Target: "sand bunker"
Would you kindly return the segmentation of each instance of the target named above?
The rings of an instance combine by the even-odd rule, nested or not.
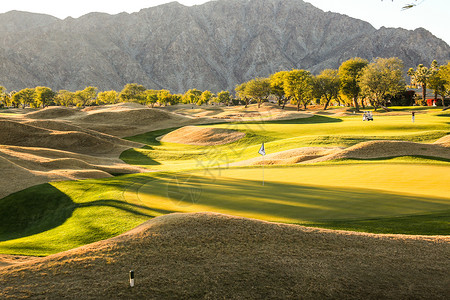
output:
[[[294,225],[278,224],[211,213],[175,214],[155,218],[120,236],[50,256],[29,261],[9,259],[8,266],[0,267],[0,298],[17,297],[34,297],[88,299],[101,297],[113,299],[184,298],[224,298],[231,299],[266,298],[298,299],[299,294],[306,299],[326,298],[341,299],[353,298],[366,299],[445,299],[448,294],[448,279],[450,238],[396,235],[379,235],[308,228]],[[132,289],[128,287],[128,274],[131,269],[136,270],[136,285]]]
[[[161,138],[161,141],[166,142],[177,143],[191,145],[200,145],[205,146],[216,145],[220,145],[229,143],[234,142],[244,137],[245,133],[229,129],[219,128],[202,127],[192,126],[186,126],[179,129],[173,131],[166,135]]]

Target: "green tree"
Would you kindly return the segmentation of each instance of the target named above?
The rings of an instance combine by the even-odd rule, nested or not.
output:
[[[338,75],[338,71],[333,69],[325,69],[318,75],[313,78],[313,96],[321,100],[324,105],[324,110],[326,110],[329,104],[333,100],[337,100],[339,95],[340,87],[340,80]]]
[[[44,108],[49,105],[54,101],[56,94],[53,90],[47,87],[46,87],[39,86],[35,88],[35,99],[36,105],[37,107],[42,106],[42,108]]]
[[[271,93],[270,81],[269,78],[256,78],[252,80],[251,80],[246,84],[245,91],[246,95],[251,98],[257,101],[258,105],[258,108],[260,108],[261,103],[265,102],[270,95]]]
[[[0,106],[8,106],[7,99],[8,94],[6,92],[6,88],[2,86],[0,86]]]
[[[132,83],[130,84],[126,84],[123,89],[119,94],[119,100],[122,102],[136,102],[140,103],[145,102],[146,98],[146,88],[142,85],[140,85],[136,83]]]
[[[307,105],[312,99],[312,77],[309,71],[303,70],[293,70],[288,73],[285,79],[284,88],[286,96],[290,98],[297,106],[297,111],[301,110],[300,109],[300,104],[304,104],[304,108],[306,111]]]
[[[211,91],[205,90],[201,95],[198,102],[197,101],[197,105],[208,104],[211,99],[213,96],[214,95],[210,92]]]
[[[431,76],[429,80],[430,88],[433,88],[436,92],[437,94],[441,95],[443,110],[449,109],[445,107],[445,98],[450,96],[450,63],[449,61],[446,65],[440,66],[437,72]]]
[[[165,107],[171,101],[172,95],[171,95],[169,90],[161,90],[157,92],[158,102],[161,107],[162,106],[164,105]]]
[[[361,75],[363,68],[368,65],[368,61],[359,57],[355,57],[344,62],[340,65],[338,72],[341,84],[341,93],[347,97],[351,100],[356,111],[359,111],[359,106],[358,101],[360,90],[359,83],[359,79]]]
[[[55,101],[57,105],[66,106],[68,107],[69,106],[75,105],[76,99],[75,93],[65,90],[61,90],[56,94],[55,99]]]
[[[173,94],[171,95],[170,96],[168,102],[171,105],[175,105],[181,103],[181,101],[182,95],[178,94]]]
[[[14,98],[14,95],[18,92],[14,90],[12,91],[8,94],[9,105],[8,106],[10,105],[14,107],[14,108],[18,108],[20,104],[20,100],[19,102],[18,99]]]
[[[428,84],[429,78],[433,75],[434,71],[433,69],[425,67],[423,64],[419,64],[415,71],[412,67],[409,69],[407,73],[411,78],[411,84],[416,86],[417,85],[421,86],[422,90],[422,98],[425,102],[426,98],[427,84]]]
[[[247,82],[245,82],[241,84],[235,86],[236,97],[245,103],[245,108],[247,108],[251,100],[251,99],[247,94],[246,92]]]
[[[430,68],[432,72],[428,80],[428,86],[429,88],[434,90],[434,97],[436,104],[437,102],[437,96],[440,95],[442,99],[442,105],[445,109],[445,87],[446,81],[444,75],[443,77],[443,72],[440,72],[440,67],[435,59],[433,61]]]
[[[217,94],[217,100],[220,104],[221,103],[228,105],[229,104],[231,100],[231,96],[229,91],[222,91]]]
[[[35,89],[30,88],[26,88],[24,89],[23,89],[13,95],[13,101],[21,104],[23,109],[28,105],[30,105],[34,102],[36,93],[35,94]]]
[[[284,85],[285,79],[289,72],[287,71],[281,71],[271,75],[269,79],[270,83],[271,93],[277,97],[277,101],[279,106],[282,106],[282,109],[284,109],[286,104],[289,99],[285,94]]]
[[[145,92],[146,96],[146,105],[150,105],[153,109],[154,105],[158,102],[158,91],[156,90],[148,90]]]
[[[200,98],[202,93],[200,90],[195,89],[191,89],[185,92],[185,93],[182,97],[182,102],[186,104],[197,104]]]
[[[387,98],[392,97],[400,93],[405,91],[405,83],[403,75],[403,63],[399,58],[393,57],[391,58],[377,58],[363,69],[360,79],[360,85],[362,94],[369,97],[376,110],[380,106],[387,110],[386,104]]]
[[[118,94],[115,90],[111,90],[109,91],[105,91],[98,93],[97,100],[96,98],[96,103],[97,105],[101,105],[114,104],[118,102]]]
[[[85,90],[77,91],[75,92],[75,96],[78,107],[79,106],[85,107],[86,105],[90,105],[96,99],[97,95],[97,88],[95,87],[90,86],[83,89]]]

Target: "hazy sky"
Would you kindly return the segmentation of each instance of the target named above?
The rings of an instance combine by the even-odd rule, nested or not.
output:
[[[420,27],[424,27],[430,31],[435,35],[450,44],[450,0],[337,0],[304,0],[325,11],[330,11],[337,12],[367,21],[377,28],[382,26],[389,27],[402,27],[408,29],[414,29]],[[12,10],[18,10],[50,14],[62,19],[68,16],[77,17],[93,11],[104,12],[112,14],[123,12],[135,12],[141,9],[173,1],[165,0],[130,0],[124,1],[112,0],[61,0],[57,1],[53,0],[15,0],[13,1],[2,1],[0,8],[0,13]],[[181,4],[188,5],[203,4],[208,0],[178,0]],[[417,7],[407,10],[402,11],[401,9],[404,5],[411,3],[419,3]]]

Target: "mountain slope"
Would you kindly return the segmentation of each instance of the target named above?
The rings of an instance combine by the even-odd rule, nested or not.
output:
[[[424,29],[412,30],[382,28],[378,31],[368,23],[339,14],[322,11],[300,0],[220,0],[189,8],[175,2],[142,10],[137,13],[112,15],[97,13],[88,14],[77,19],[69,18],[62,20],[40,15],[32,18],[29,26],[19,25],[24,13],[17,12],[0,15],[8,17],[9,22],[0,21],[0,29],[9,24],[8,30],[0,30],[0,83],[10,90],[39,85],[45,85],[57,89],[81,89],[88,85],[98,86],[100,90],[113,89],[120,90],[125,83],[136,82],[143,84],[148,88],[167,88],[174,92],[183,92],[190,88],[208,89],[216,92],[225,89],[234,89],[235,84],[257,76],[267,76],[276,71],[295,68],[302,68],[317,72],[325,68],[337,68],[341,62],[355,56],[366,58],[397,56],[405,61],[405,68],[413,67],[420,63],[429,64],[433,58],[444,64],[450,57],[450,46]]]

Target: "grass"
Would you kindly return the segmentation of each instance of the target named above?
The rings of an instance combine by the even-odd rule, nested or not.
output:
[[[410,116],[377,116],[375,122],[362,122],[359,116],[336,118],[321,116],[291,120],[260,122],[248,122],[206,125],[210,127],[217,127],[238,130],[246,133],[246,137],[237,142],[213,147],[184,145],[160,142],[154,139],[175,129],[162,130],[127,138],[130,140],[146,144],[144,148],[128,150],[121,154],[121,159],[128,163],[159,170],[179,171],[198,168],[218,166],[255,157],[262,142],[266,145],[266,153],[272,153],[300,147],[317,147],[328,146],[348,147],[358,143],[373,140],[398,140],[425,143],[432,142],[450,133],[450,126],[445,118],[438,117],[434,114],[424,114],[417,118],[416,123],[411,123]]]
[[[63,222],[55,222],[38,233],[23,231],[18,239],[4,233],[16,225],[11,222],[3,225],[0,246],[0,253],[31,255],[48,255],[114,236],[130,229],[150,218],[173,212],[188,212],[211,211],[271,221],[380,233],[449,234],[450,209],[447,186],[441,183],[450,181],[448,167],[437,165],[430,166],[424,171],[422,165],[399,164],[374,164],[364,165],[309,166],[294,168],[272,168],[265,170],[266,184],[261,186],[262,168],[245,168],[204,170],[186,173],[163,172],[146,174],[121,176],[108,179],[71,182],[59,182],[31,188],[1,199],[0,204],[4,206],[20,199],[24,204],[36,201],[36,190],[41,190],[42,195],[49,198],[55,195],[66,195],[70,200],[62,199],[71,212]],[[25,215],[39,224],[45,201],[41,201]],[[428,184],[425,178],[440,178]],[[420,218],[424,215],[429,215],[428,222]],[[411,178],[418,183],[411,188]]]
[[[148,219],[173,212],[189,212],[212,211],[270,221],[300,224],[311,226],[378,233],[398,233],[431,235],[450,234],[450,200],[446,182],[450,182],[449,161],[430,157],[399,157],[365,160],[339,160],[308,166],[266,167],[264,173],[266,184],[261,186],[263,168],[259,167],[216,168],[227,163],[255,157],[262,142],[266,142],[266,152],[270,153],[305,146],[349,146],[363,141],[389,139],[423,142],[432,142],[450,132],[447,114],[441,112],[418,116],[414,125],[408,116],[377,116],[374,122],[362,122],[359,116],[336,118],[318,116],[302,119],[259,123],[251,122],[207,125],[246,132],[246,137],[234,143],[217,146],[194,146],[160,142],[156,138],[174,129],[161,130],[127,138],[148,145],[142,148],[125,151],[121,156],[125,162],[163,171],[153,173],[118,176],[106,179],[71,182],[57,182],[29,188],[0,200],[0,254],[48,255],[114,236],[133,228]]]
[[[115,236],[140,224],[146,220],[156,215],[147,208],[128,203],[122,197],[123,190],[128,186],[136,182],[138,178],[133,178],[132,182],[121,176],[105,181],[97,180],[62,182],[40,185],[25,190],[11,195],[0,200],[1,211],[6,208],[10,208],[5,215],[13,208],[19,207],[23,210],[21,214],[22,218],[18,219],[14,216],[7,219],[1,219],[0,236],[0,253],[43,256],[59,252],[104,239]],[[59,204],[59,210],[49,206],[46,199],[52,199]],[[23,219],[34,220],[27,224],[21,225]],[[15,205],[19,200],[21,205]],[[55,197],[59,197],[57,202]]]

